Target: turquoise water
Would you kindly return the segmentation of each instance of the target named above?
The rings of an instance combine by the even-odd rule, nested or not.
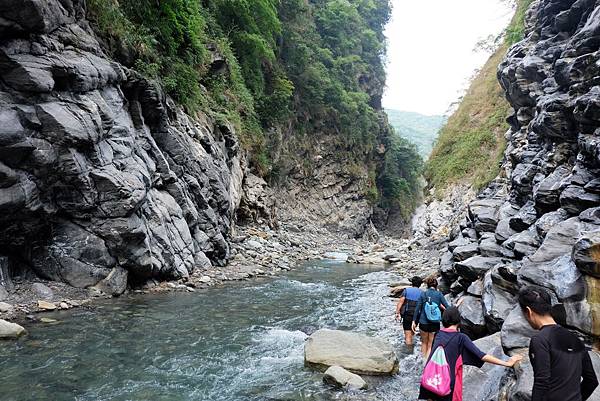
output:
[[[27,327],[30,334],[17,342],[0,342],[0,399],[13,401],[120,400],[282,401],[311,400],[412,400],[416,399],[418,361],[415,355],[408,355],[401,347],[401,327],[393,321],[393,304],[387,296],[389,282],[398,278],[392,274],[373,267],[331,262],[312,262],[284,276],[247,282],[233,283],[196,292],[132,296],[99,303],[91,310],[77,310],[44,315],[59,320],[56,324],[32,324]],[[322,327],[355,330],[384,337],[395,345],[401,358],[401,374],[390,378],[369,379],[372,389],[355,394],[331,390],[322,383],[322,375],[303,367],[303,345],[308,333]]]

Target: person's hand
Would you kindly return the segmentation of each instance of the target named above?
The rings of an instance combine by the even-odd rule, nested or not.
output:
[[[412,331],[416,333],[416,324],[413,320],[411,327]]]
[[[395,321],[399,321],[400,316],[399,313],[395,313]]]
[[[515,364],[520,362],[523,358],[523,355],[519,354],[518,354],[509,358],[509,359],[507,362],[508,367],[514,367]]]

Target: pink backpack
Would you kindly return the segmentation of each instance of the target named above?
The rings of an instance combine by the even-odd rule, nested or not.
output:
[[[424,368],[421,379],[421,384],[423,388],[439,396],[445,396],[451,394],[451,380],[450,367],[447,361],[444,346],[439,345],[435,350]],[[456,337],[456,335],[451,338],[446,345]]]

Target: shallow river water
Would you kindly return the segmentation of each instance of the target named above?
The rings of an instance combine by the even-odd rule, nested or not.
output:
[[[44,315],[60,321],[52,324],[33,324],[27,327],[30,335],[16,342],[0,342],[0,399],[13,401],[120,400],[208,401],[385,400],[403,401],[416,399],[419,363],[415,355],[406,353],[402,346],[401,327],[393,321],[393,303],[387,296],[389,282],[399,277],[374,267],[321,261],[311,262],[284,276],[247,282],[233,283],[192,293],[175,293],[126,297],[100,303],[91,310],[77,310]],[[368,379],[372,389],[356,394],[333,391],[322,384],[322,374],[303,367],[303,345],[308,333],[323,327],[358,331],[387,338],[396,348],[401,359],[400,374],[391,378]]]

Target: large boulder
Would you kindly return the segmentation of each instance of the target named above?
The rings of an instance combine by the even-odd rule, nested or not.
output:
[[[461,316],[461,325],[462,331],[472,337],[478,338],[486,334],[486,324],[481,299],[473,296],[467,295],[462,298],[463,301],[459,307],[459,309]]]
[[[552,260],[534,263],[530,261],[524,262],[518,274],[519,280],[525,284],[529,284],[538,285],[546,288],[552,290],[560,301],[571,300],[577,301],[585,298],[586,290],[585,281],[581,274],[575,265],[570,254],[565,254]]]
[[[333,386],[341,388],[346,388],[350,390],[359,390],[367,388],[367,384],[359,375],[352,373],[345,369],[339,366],[330,366],[325,372],[323,378],[324,382]]]
[[[473,242],[466,245],[463,245],[455,248],[453,252],[453,259],[456,261],[462,261],[478,254],[479,245],[475,242]]]
[[[462,261],[455,263],[455,271],[461,276],[470,281],[474,281],[481,277],[483,277],[486,272],[496,265],[503,262],[503,258],[493,257],[485,257],[477,255]]]
[[[512,350],[520,348],[525,348],[529,347],[530,339],[537,331],[533,329],[525,319],[522,312],[521,307],[517,304],[510,312],[506,318],[502,327],[501,333],[502,345],[505,350]]]
[[[471,219],[474,223],[474,228],[478,233],[487,232],[493,232],[496,228],[499,218],[499,210],[505,201],[501,199],[480,199],[470,203],[468,208]]]
[[[473,401],[496,401],[500,390],[502,375],[506,369],[502,367],[490,364],[484,364],[483,368],[478,368],[471,366],[465,366],[463,373],[463,399]],[[498,358],[504,358],[506,357],[501,346],[501,342],[500,333],[495,334],[473,341],[477,347],[488,355],[492,355]]]
[[[124,293],[127,287],[128,279],[128,271],[123,268],[119,266],[115,266],[108,275],[108,276],[101,281],[93,287],[106,294],[114,296],[118,296]]]
[[[484,282],[482,300],[483,312],[487,325],[488,331],[492,332],[496,332],[500,330],[506,317],[514,307],[515,303],[515,297],[509,292],[494,284],[493,276],[493,270],[486,274]]]
[[[573,247],[572,253],[572,257],[578,269],[585,274],[600,278],[600,230],[587,233],[577,241]]]
[[[321,329],[311,335],[306,341],[304,351],[305,365],[324,371],[331,366],[339,366],[354,373],[370,375],[390,375],[396,372],[398,368],[398,360],[393,348],[389,343],[384,340],[357,333],[337,330]]]
[[[21,326],[15,323],[13,323],[0,319],[0,339],[13,339],[17,338],[26,333],[26,330]]]

